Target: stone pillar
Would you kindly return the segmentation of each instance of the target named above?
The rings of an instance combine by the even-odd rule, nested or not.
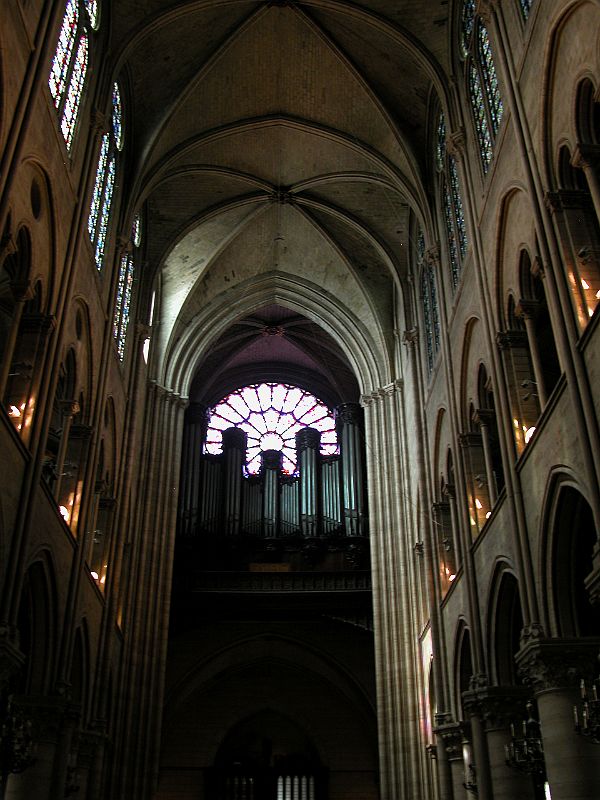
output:
[[[462,723],[451,722],[437,727],[434,731],[438,740],[438,749],[441,753],[438,760],[445,759],[449,765],[452,794],[452,800],[466,800],[468,795],[465,786],[465,768],[463,754],[464,729]]]
[[[352,403],[345,403],[335,408],[335,416],[342,463],[343,498],[344,502],[344,521],[346,536],[360,536],[365,535],[364,524],[365,517],[362,442],[361,430],[359,425],[360,413],[360,405]]]
[[[542,383],[541,396],[537,379],[538,375],[533,371],[530,355],[527,333],[523,331],[498,332],[496,339],[502,358],[505,370],[513,436],[518,456],[522,453],[529,440],[528,431],[535,425],[540,413],[540,406],[538,396],[545,398],[543,387],[543,377],[538,353],[538,369]],[[527,323],[530,327],[534,323],[530,317]],[[535,340],[533,332],[531,337]],[[535,344],[537,354],[537,341]]]
[[[56,482],[54,489],[54,495],[58,502],[59,496],[60,498],[64,466],[65,456],[67,451],[69,436],[73,418],[80,410],[79,403],[74,400],[59,400],[62,423],[62,432],[56,460],[55,470],[57,475]]]
[[[318,536],[319,530],[318,510],[319,506],[318,489],[319,485],[318,464],[318,456],[320,444],[320,431],[306,426],[296,434],[296,447],[300,479],[300,523],[303,537],[313,538]]]
[[[476,409],[474,421],[479,425],[483,448],[488,490],[488,494],[491,507],[495,505],[497,498],[497,488],[495,475],[493,465],[490,436],[490,427],[495,421],[495,413],[489,409]]]
[[[543,410],[547,402],[547,392],[544,378],[544,374],[538,342],[536,327],[536,321],[540,304],[538,300],[526,299],[520,299],[515,309],[517,316],[521,317],[524,321],[535,381],[535,387],[538,392],[531,392],[532,398],[537,394],[540,410]]]
[[[553,800],[596,800],[600,795],[600,771],[598,767],[599,747],[574,732],[573,707],[580,699],[579,688],[581,679],[596,677],[598,651],[600,647],[600,638],[588,639],[545,639],[531,640],[524,644],[516,657],[519,672],[531,687],[537,702],[548,780]]]
[[[262,451],[262,455],[261,473],[263,482],[263,534],[265,538],[273,538],[277,536],[278,532],[279,508],[279,478],[282,466],[282,452],[275,450]]]
[[[494,800],[534,800],[534,786],[532,776],[520,772],[506,763],[505,745],[511,740],[510,723],[519,722],[525,717],[525,709],[528,692],[521,687],[501,687],[489,686],[469,693],[467,702],[483,722],[483,729],[487,744],[487,755]]]
[[[593,202],[596,214],[600,223],[600,180],[599,176],[600,168],[600,144],[587,144],[579,143],[573,153],[571,159],[572,165],[583,170],[585,175]]]
[[[244,463],[247,446],[247,434],[241,429],[233,427],[223,431],[223,447],[225,478],[224,516],[224,528],[225,534],[230,536],[239,534],[241,514],[242,468]]]

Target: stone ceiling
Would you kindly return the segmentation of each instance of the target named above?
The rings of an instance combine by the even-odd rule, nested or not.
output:
[[[394,299],[406,279],[410,209],[426,219],[427,132],[432,101],[443,96],[448,70],[448,5],[441,0],[375,0],[358,4],[326,0],[302,2],[250,2],[231,0],[119,0],[111,9],[111,47],[124,94],[128,135],[130,212],[145,203],[147,282],[160,273],[161,294],[159,358],[164,362],[210,304],[229,301],[240,311],[236,325],[269,318],[279,299],[265,299],[266,312],[245,308],[243,301],[257,276],[278,275],[321,290],[371,333],[388,360],[393,349]],[[289,324],[283,336],[274,337],[267,350],[238,347],[236,336],[215,331],[214,352],[198,352],[198,364],[211,365],[211,386],[222,386],[225,372],[268,361],[290,364],[290,371],[303,368],[331,385],[331,372],[344,362],[342,351],[324,362],[287,339]],[[226,360],[215,357],[228,337],[233,348]],[[319,319],[312,318],[312,340],[319,336]],[[324,337],[322,351],[331,354],[331,342]]]

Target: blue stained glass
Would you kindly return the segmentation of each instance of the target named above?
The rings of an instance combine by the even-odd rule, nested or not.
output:
[[[479,62],[481,67],[484,88],[492,126],[492,132],[494,136],[497,134],[503,113],[503,106],[498,83],[496,71],[490,44],[488,32],[484,26],[480,23],[478,31]]]
[[[112,100],[112,120],[113,134],[116,146],[118,150],[122,150],[123,144],[122,115],[122,108],[119,88],[116,82],[113,87]]]
[[[458,235],[458,239],[461,258],[465,257],[467,245],[467,239],[459,183],[456,161],[453,156],[449,156],[449,165],[450,188],[453,212],[455,222]]]
[[[261,464],[261,452],[267,449],[281,450],[283,456],[283,472],[294,475],[296,468],[295,434],[304,427],[311,426],[322,432],[321,453],[327,455],[338,454],[337,436],[332,412],[317,398],[309,393],[291,385],[270,383],[246,386],[224,398],[211,410],[204,449],[206,453],[217,454],[222,453],[222,431],[235,425],[247,433],[246,469],[249,474],[258,474]]]
[[[88,232],[92,243],[94,242],[101,203],[105,172],[108,159],[109,139],[109,135],[107,132],[103,137],[97,169],[94,187],[88,220]]]
[[[475,66],[471,64],[469,76],[469,86],[471,97],[471,102],[475,119],[475,123],[479,147],[484,170],[486,173],[492,160],[493,152],[492,140],[488,123],[485,111],[484,99],[478,72]]]
[[[84,84],[87,70],[88,56],[88,38],[86,32],[80,38],[73,69],[67,92],[61,123],[61,128],[67,149],[70,149],[72,142]]]
[[[68,0],[55,54],[53,61],[49,78],[49,86],[56,108],[60,107],[67,84],[76,37],[79,13],[77,0]]]
[[[465,0],[463,7],[461,25],[461,50],[463,57],[467,56],[469,51],[470,43],[473,31],[475,15],[475,0]]]
[[[95,253],[95,260],[98,271],[102,268],[106,238],[110,215],[110,210],[112,201],[116,166],[114,156],[110,161],[108,167],[104,191],[103,204],[98,226]]]

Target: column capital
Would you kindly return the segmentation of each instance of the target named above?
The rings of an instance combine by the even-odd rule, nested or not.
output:
[[[525,319],[530,319],[535,320],[539,313],[541,305],[539,300],[521,298],[516,305],[515,310],[516,316]]]
[[[442,741],[449,760],[463,760],[463,741],[469,731],[469,724],[466,722],[447,722],[434,728],[434,732]]]
[[[590,144],[578,143],[571,157],[571,163],[574,167],[583,169],[590,168],[597,168],[600,164],[600,145],[596,144]]]
[[[466,433],[462,433],[458,435],[459,443],[464,449],[467,449],[474,446],[482,447],[482,438],[480,433],[474,432],[468,432]]]
[[[79,413],[80,409],[79,402],[73,399],[66,399],[60,400],[58,402],[62,417],[72,417]]]
[[[468,713],[479,716],[484,722],[487,730],[506,729],[515,718],[525,716],[526,704],[530,697],[531,692],[528,688],[516,686],[487,686],[483,688],[473,689],[463,693],[463,703]]]
[[[473,421],[480,426],[489,428],[494,421],[496,416],[494,411],[490,409],[479,408],[475,410],[473,417]]]
[[[425,252],[424,257],[425,262],[435,267],[439,266],[441,261],[440,250],[439,244],[437,243],[428,248]]]
[[[520,331],[508,330],[506,331],[499,331],[496,335],[496,342],[499,349],[505,351],[517,347],[526,347],[528,342],[526,331]]]
[[[558,689],[574,689],[579,687],[581,678],[594,678],[597,672],[598,654],[600,647],[600,637],[585,639],[545,639],[531,640],[522,646],[516,657],[518,670],[525,683],[530,686],[535,694]]]
[[[295,440],[296,438],[296,447],[298,451],[310,448],[317,449],[320,447],[320,442],[321,434],[317,429],[310,427],[305,427],[296,433]]]
[[[446,148],[449,155],[450,155],[458,162],[462,161],[466,146],[466,139],[464,127],[460,126],[455,129],[455,130],[448,134]]]
[[[475,12],[488,26],[491,21],[493,15],[497,9],[499,4],[498,0],[477,0]]]
[[[90,125],[93,135],[103,134],[107,131],[108,121],[106,113],[98,107],[92,109],[90,116]]]
[[[559,189],[561,190],[550,192],[546,192],[544,200],[547,207],[551,213],[563,212],[569,209],[582,209],[591,206],[591,199],[588,193],[580,190],[573,190]]]
[[[402,342],[411,348],[414,348],[418,340],[418,327],[413,327],[413,328],[405,330],[402,335]]]

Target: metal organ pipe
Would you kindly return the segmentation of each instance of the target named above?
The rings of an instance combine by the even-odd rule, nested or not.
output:
[[[237,535],[240,531],[242,476],[242,469],[245,458],[247,443],[247,435],[242,429],[231,427],[223,432],[223,446],[225,477],[224,516],[224,527],[226,535]]]
[[[318,456],[320,444],[320,432],[313,428],[307,427],[296,433],[296,447],[300,477],[300,517],[302,534],[306,537],[317,537],[318,531]]]
[[[282,452],[274,450],[268,450],[261,454],[262,460],[261,471],[263,478],[263,514],[264,534],[265,538],[273,538],[277,536],[278,532],[279,502],[279,476],[282,465]]]
[[[364,474],[362,461],[361,434],[359,425],[360,413],[360,405],[353,403],[346,403],[337,407],[335,413],[342,463],[344,511],[344,518],[346,534],[350,536],[361,536],[365,534],[364,525],[365,515],[364,492]]]

